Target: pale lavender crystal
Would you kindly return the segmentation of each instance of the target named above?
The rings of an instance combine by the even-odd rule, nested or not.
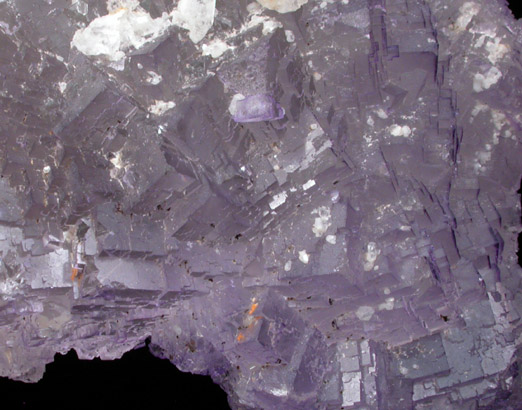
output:
[[[520,58],[522,29],[501,0],[432,0],[268,1],[206,0],[36,1],[0,0],[0,376],[37,382],[55,353],[75,349],[81,358],[115,359],[151,338],[150,350],[185,371],[209,375],[227,391],[232,409],[456,409],[517,407],[522,323],[522,271],[516,260],[517,236],[521,229],[519,188],[522,175],[522,95]]]
[[[234,121],[241,123],[277,120],[284,118],[284,110],[270,95],[259,94],[240,99],[236,101],[233,116]]]

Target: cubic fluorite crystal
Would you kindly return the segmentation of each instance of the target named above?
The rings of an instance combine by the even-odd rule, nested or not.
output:
[[[512,390],[521,385],[517,370],[521,344],[522,314],[521,270],[516,255],[521,213],[518,191],[522,174],[522,69],[520,59],[522,28],[501,0],[50,0],[46,1],[0,0],[0,170],[0,375],[35,383],[55,354],[75,349],[80,358],[116,359],[151,336],[151,351],[185,371],[209,375],[227,391],[232,409],[456,409],[517,407]]]

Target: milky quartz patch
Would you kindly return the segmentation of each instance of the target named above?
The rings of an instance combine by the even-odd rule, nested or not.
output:
[[[308,0],[257,0],[262,6],[271,10],[274,10],[280,13],[286,13],[295,11],[299,9],[300,7],[308,2]]]
[[[165,13],[160,17],[154,19],[136,2],[131,0],[119,3],[120,7],[115,9],[113,4],[109,3],[109,14],[94,19],[87,27],[77,30],[70,44],[84,54],[90,56],[102,56],[111,61],[118,61],[125,57],[130,50],[139,50],[152,45],[164,36],[172,26],[177,26],[188,30],[190,39],[195,43],[201,41],[212,26],[215,12],[215,0],[181,0],[176,8],[169,14]]]

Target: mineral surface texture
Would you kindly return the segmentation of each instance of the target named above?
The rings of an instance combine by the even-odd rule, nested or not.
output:
[[[521,381],[517,371],[522,343],[522,271],[516,257],[521,214],[518,191],[522,172],[522,27],[501,0],[37,0],[2,0],[0,10],[0,375],[35,383],[55,354],[75,349],[80,358],[115,359],[151,338],[150,350],[185,371],[209,375],[228,392],[231,409],[438,409],[515,408]]]

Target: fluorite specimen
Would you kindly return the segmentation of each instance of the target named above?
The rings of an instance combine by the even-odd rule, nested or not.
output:
[[[0,376],[36,382],[55,353],[75,349],[80,358],[114,359],[151,337],[151,350],[186,372],[208,374],[227,391],[232,409],[456,409],[517,407],[515,390],[522,386],[517,370],[522,338],[522,271],[516,257],[521,211],[518,191],[522,174],[522,28],[501,0],[139,0],[0,0],[0,170]]]
[[[236,122],[257,122],[283,119],[285,113],[278,103],[277,104],[271,96],[262,94],[246,97],[239,95],[233,97],[230,107],[229,105],[229,111]]]

